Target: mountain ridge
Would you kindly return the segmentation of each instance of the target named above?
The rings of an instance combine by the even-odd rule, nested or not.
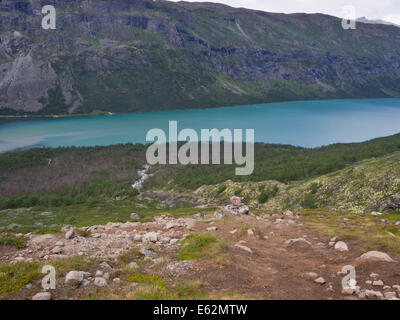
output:
[[[57,30],[41,30],[41,16],[42,1],[16,1],[4,0],[0,5],[0,115],[49,115],[116,112],[136,112],[191,108],[200,108],[282,101],[316,99],[400,97],[400,32],[394,26],[358,24],[356,30],[342,30],[340,18],[320,14],[280,14],[232,7],[218,4],[138,0],[90,1],[63,0],[45,2],[54,5],[57,11]]]

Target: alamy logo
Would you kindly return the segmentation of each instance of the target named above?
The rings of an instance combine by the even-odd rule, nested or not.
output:
[[[47,5],[42,8],[42,14],[43,14],[47,15],[43,17],[42,20],[42,28],[45,30],[52,29],[52,30],[56,29],[56,10],[54,6],[50,5]]]
[[[344,30],[353,29],[353,30],[356,29],[356,10],[354,6],[344,6],[342,9],[342,27]]]
[[[236,175],[251,175],[254,169],[254,129],[246,129],[245,139],[243,140],[243,129],[234,129],[233,132],[229,129],[201,129],[200,140],[197,132],[193,129],[183,129],[178,134],[177,121],[169,121],[169,137],[168,142],[166,133],[161,129],[151,129],[146,136],[146,142],[155,142],[148,147],[146,154],[147,163],[151,165],[160,164],[167,164],[167,141],[168,143],[168,164],[181,164],[185,165],[190,164],[221,164],[221,143],[224,147],[223,154],[223,164],[232,164],[234,159],[236,165],[243,166],[235,169]],[[178,151],[178,141],[188,141],[181,146]],[[247,152],[243,157],[243,148],[244,144]],[[210,159],[210,144],[211,146],[211,162]],[[199,155],[199,144],[200,146],[200,158]]]
[[[42,282],[42,287],[44,290],[48,290],[50,289],[55,290],[56,288],[56,271],[54,267],[54,266],[49,265],[46,265],[42,267],[42,273],[45,274],[47,275],[43,277]]]

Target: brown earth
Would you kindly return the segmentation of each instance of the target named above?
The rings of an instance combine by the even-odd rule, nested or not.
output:
[[[176,257],[182,244],[164,245],[158,242],[149,244],[154,247],[160,256],[165,258],[166,262],[156,267],[149,259],[143,265],[143,272],[158,275],[167,282],[171,284],[187,280],[198,279],[206,283],[206,290],[210,292],[229,292],[245,298],[258,299],[359,299],[356,295],[350,296],[342,295],[341,280],[345,276],[337,273],[346,265],[355,266],[357,284],[363,289],[369,289],[384,292],[383,287],[374,287],[365,283],[366,280],[374,280],[369,274],[377,273],[386,286],[400,285],[400,270],[398,262],[362,262],[357,259],[365,250],[363,242],[352,240],[345,240],[350,250],[341,253],[328,245],[329,239],[326,235],[313,231],[306,225],[301,217],[291,217],[275,214],[276,215],[251,216],[217,219],[213,217],[207,217],[194,223],[193,219],[183,218],[176,220],[171,218],[167,221],[181,221],[185,222],[166,231],[166,221],[138,223],[133,227],[122,228],[123,226],[109,229],[105,233],[110,234],[122,229],[128,233],[135,233],[156,231],[162,236],[171,235],[181,239],[186,235],[193,232],[209,232],[225,239],[227,244],[224,249],[225,257],[221,263],[202,259],[191,261],[190,267],[186,270],[173,273],[167,271],[168,263],[183,263]],[[17,250],[10,247],[0,246],[0,257],[7,255],[11,259],[13,255],[17,254]],[[125,292],[129,284],[123,282],[119,285],[109,283],[115,293]],[[325,279],[326,284],[319,284],[307,276],[310,271]],[[301,241],[290,245],[284,242],[297,238],[305,238],[309,243]],[[252,253],[234,246],[238,242],[251,249]],[[62,235],[55,235],[53,242],[60,240],[67,242]],[[400,261],[400,254],[389,254],[395,261]],[[75,298],[82,298],[82,293],[89,291],[86,287],[80,294],[74,294]],[[140,242],[129,245],[138,248],[146,244]],[[32,252],[32,258],[38,261],[39,257]],[[211,227],[217,227],[217,231],[206,231]],[[50,260],[57,259],[57,255],[49,256]],[[254,234],[247,233],[250,228]],[[235,235],[230,232],[237,229]]]

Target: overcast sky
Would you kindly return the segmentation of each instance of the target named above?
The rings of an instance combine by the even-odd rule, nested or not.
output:
[[[242,7],[261,10],[271,12],[275,12],[292,13],[299,12],[314,13],[318,12],[342,17],[342,7],[351,5],[355,7],[357,17],[365,16],[369,19],[383,19],[395,23],[400,24],[400,0],[194,0],[197,2],[217,2],[226,4],[235,7]],[[187,0],[193,2],[193,0]]]

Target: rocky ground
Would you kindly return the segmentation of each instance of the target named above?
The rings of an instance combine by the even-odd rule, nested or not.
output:
[[[138,297],[132,294],[132,289],[141,285],[144,275],[154,277],[169,285],[195,280],[202,283],[202,287],[213,297],[232,297],[256,299],[385,299],[398,300],[400,296],[399,254],[365,250],[361,241],[328,237],[309,228],[302,215],[291,212],[262,214],[246,214],[248,207],[241,205],[238,210],[228,206],[212,215],[197,215],[176,219],[166,215],[156,217],[150,222],[133,221],[124,223],[111,223],[78,229],[65,226],[63,234],[25,235],[28,239],[26,247],[20,250],[9,246],[0,246],[0,261],[11,265],[36,261],[42,264],[57,265],[57,261],[77,257],[93,258],[91,263],[78,270],[66,269],[57,280],[57,289],[45,291],[41,288],[41,278],[32,281],[16,294],[7,298],[46,299],[83,299],[94,295],[107,299],[128,299]],[[189,245],[181,240],[194,235],[210,235],[222,240],[220,250],[213,255],[194,258],[182,257],[182,248]],[[342,279],[354,268],[356,275],[355,282],[342,287]],[[128,278],[140,271],[140,278]],[[138,217],[133,213],[132,218]]]

